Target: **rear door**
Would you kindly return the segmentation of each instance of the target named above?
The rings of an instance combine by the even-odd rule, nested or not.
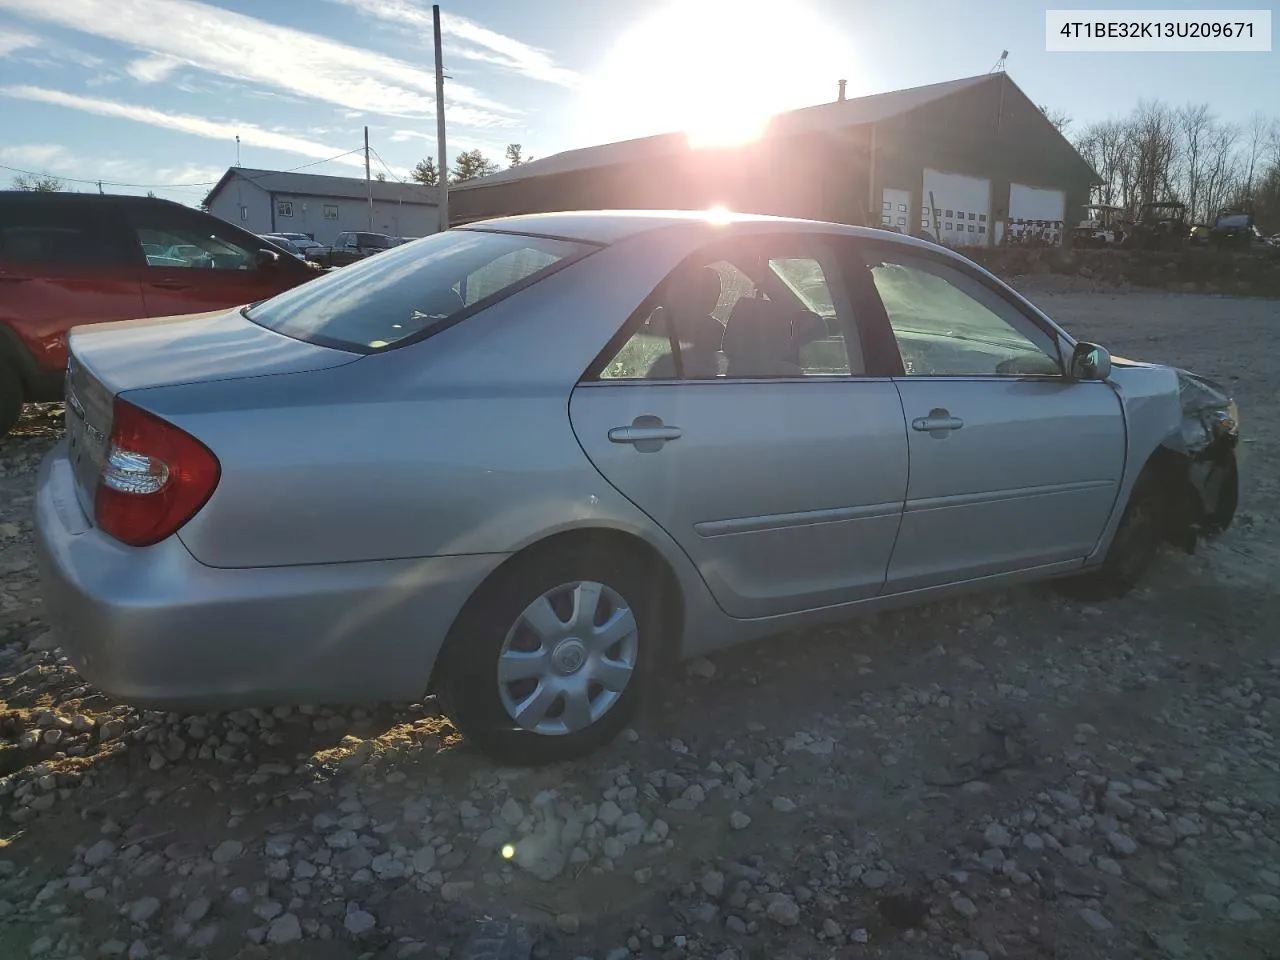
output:
[[[251,303],[271,296],[302,281],[305,265],[282,253],[278,263],[259,265],[257,250],[271,246],[250,234],[244,234],[214,218],[165,204],[131,204],[121,206],[121,214],[132,239],[141,250],[145,265],[142,275],[142,293],[149,316],[164,316],[204,312]]]
[[[953,260],[897,244],[866,244],[868,267],[902,359],[903,375],[896,379],[908,427],[910,474],[901,528],[889,568],[887,591],[896,592],[1082,559],[1092,552],[1112,511],[1125,467],[1126,431],[1120,400],[1109,383],[1065,378],[1055,333],[978,274]]]
[[[10,329],[42,370],[60,372],[66,365],[66,332],[72,325],[137,318],[146,315],[132,249],[111,241],[102,212],[105,204],[95,201],[80,202],[64,197],[49,198],[36,194],[0,196],[0,324]]]
[[[695,563],[722,609],[734,617],[752,618],[858,600],[880,592],[900,519],[907,474],[905,424],[894,383],[867,363],[838,253],[817,235],[772,235],[715,246],[685,262],[641,309],[571,395],[570,414],[578,440],[601,473],[672,536]]]

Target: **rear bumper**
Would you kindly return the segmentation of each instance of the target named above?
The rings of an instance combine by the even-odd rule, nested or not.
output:
[[[200,565],[175,536],[147,549],[128,547],[94,529],[80,508],[62,443],[43,461],[36,485],[36,546],[47,613],[73,666],[88,680],[108,694],[128,702],[167,709],[206,710],[282,704],[416,700],[425,694],[436,656],[455,617],[476,586],[505,558],[500,554],[275,568],[223,569]]]

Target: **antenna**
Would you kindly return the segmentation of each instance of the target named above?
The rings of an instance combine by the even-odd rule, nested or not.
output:
[[[236,135],[236,166],[241,167],[240,150],[240,145],[241,141],[239,135]]]
[[[1008,50],[1002,50],[999,58],[994,66],[989,70],[989,74],[1000,73],[1005,73],[1005,66],[1008,55]]]

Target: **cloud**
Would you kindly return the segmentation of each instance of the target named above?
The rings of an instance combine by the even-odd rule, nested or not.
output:
[[[402,60],[192,0],[0,0],[0,8],[106,39],[227,78],[256,84],[340,106],[386,116],[426,117],[434,114],[434,73]],[[449,84],[449,115],[454,122],[478,128],[508,125],[513,111],[463,84]]]
[[[172,113],[148,107],[83,96],[66,92],[30,86],[0,86],[0,96],[54,105],[107,117],[131,120],[168,130],[221,141],[230,145],[238,135],[244,145],[292,153],[316,159],[325,159],[341,153],[342,149],[292,134],[264,129],[253,124],[211,119],[187,114]],[[351,166],[363,167],[363,160],[352,155],[334,161]]]
[[[40,40],[33,35],[0,28],[0,58],[22,49],[40,46]]]
[[[40,170],[56,168],[70,158],[70,153],[65,147],[55,144],[23,144],[0,148],[0,163],[25,169],[36,169]]]
[[[126,65],[125,71],[136,80],[142,83],[154,83],[167,79],[172,73],[183,65],[181,61],[169,57],[159,56],[152,56],[134,60]]]
[[[578,74],[556,64],[550,53],[483,26],[468,18],[442,12],[441,21],[442,34],[471,45],[446,44],[444,50],[446,65],[451,56],[499,66],[524,77],[567,87],[575,86],[582,80]],[[430,8],[416,0],[332,0],[399,27],[410,25],[420,28],[429,39],[433,34],[433,20]],[[446,92],[447,98],[453,94],[452,82]]]

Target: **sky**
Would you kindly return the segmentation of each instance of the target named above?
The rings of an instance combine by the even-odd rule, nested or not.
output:
[[[1126,112],[1145,97],[1178,105],[1204,101],[1221,118],[1244,122],[1254,110],[1280,116],[1280,53],[1046,53],[1045,6],[1024,0],[957,3],[952,0],[656,0],[456,0],[443,4],[449,154],[475,147],[499,161],[507,143],[521,143],[526,157],[676,129],[705,134],[709,142],[744,134],[770,113],[834,99],[842,77],[851,97],[987,73],[1008,49],[1007,72],[1034,101],[1070,115],[1073,129]],[[248,167],[363,176],[363,127],[369,127],[373,170],[401,179],[418,159],[436,152],[431,6],[417,0],[32,0],[0,0],[0,188],[8,185],[16,168],[87,181],[71,188],[140,193],[146,190],[193,205],[237,157]],[[1093,9],[1132,9],[1137,5],[1093,2]],[[1162,7],[1207,8],[1209,4],[1163,2]]]

